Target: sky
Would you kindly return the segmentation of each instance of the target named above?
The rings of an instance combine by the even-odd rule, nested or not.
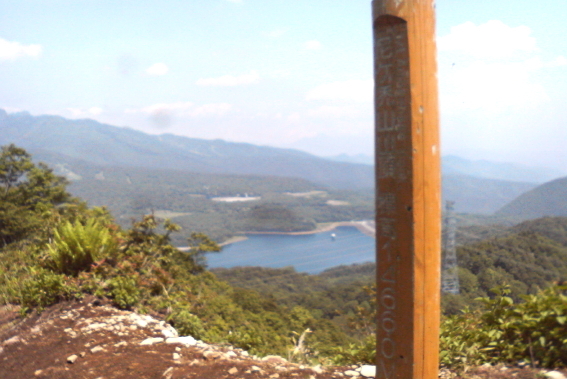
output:
[[[297,148],[321,156],[373,154],[373,95],[371,2],[363,0],[0,0],[0,107],[9,112],[27,111],[34,115],[51,114],[75,119],[88,118],[153,134],[169,133],[191,137]],[[563,19],[567,11],[566,0],[495,0],[487,1],[437,0],[437,36],[442,152],[475,160],[482,159],[548,167],[567,172],[567,24]]]

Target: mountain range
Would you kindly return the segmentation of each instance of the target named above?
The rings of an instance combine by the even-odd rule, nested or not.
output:
[[[124,168],[175,171],[212,174],[299,178],[312,182],[315,187],[321,186],[333,189],[370,189],[374,187],[374,170],[371,157],[366,155],[349,156],[345,155],[324,158],[294,149],[285,149],[219,140],[206,140],[166,134],[150,135],[133,129],[104,124],[88,119],[72,120],[50,115],[36,116],[23,112],[9,114],[0,108],[0,145],[13,143],[28,150],[35,158],[58,168],[58,173],[67,175],[72,181],[85,173],[101,172],[106,168]],[[454,156],[447,156],[442,159],[443,179],[443,199],[453,201],[457,212],[492,214],[522,194],[533,189],[541,182],[558,177],[562,173],[547,169],[479,160],[473,161]]]
[[[58,157],[59,160],[79,160],[100,166],[117,166],[168,169],[206,173],[282,176],[302,178],[331,187],[347,189],[370,188],[374,186],[374,169],[367,165],[331,161],[297,150],[260,146],[244,143],[234,143],[221,140],[207,140],[184,137],[170,134],[151,135],[128,128],[117,127],[100,123],[90,119],[72,120],[57,116],[33,116],[26,112],[8,114],[0,108],[0,144],[13,143],[26,149],[37,156]]]

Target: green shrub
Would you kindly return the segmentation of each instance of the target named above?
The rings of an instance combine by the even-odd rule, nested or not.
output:
[[[131,277],[118,276],[113,278],[109,282],[109,293],[113,300],[114,304],[123,309],[130,309],[138,303],[140,299],[140,290],[139,290],[135,279]]]
[[[40,310],[59,301],[70,298],[75,291],[66,284],[64,275],[54,273],[51,271],[41,268],[30,268],[31,276],[23,282],[22,286],[20,302],[24,310],[36,307]]]
[[[376,334],[366,335],[363,341],[356,343],[351,343],[346,346],[341,346],[335,347],[332,351],[332,363],[336,365],[366,364],[375,364],[376,350]]]
[[[54,271],[70,275],[76,275],[80,272],[89,270],[92,264],[105,258],[117,252],[117,242],[107,227],[99,223],[97,219],[91,218],[84,225],[78,221],[72,223],[68,221],[61,224],[54,232],[54,240],[48,247],[48,252],[51,259],[51,267]]]
[[[197,339],[202,339],[205,334],[205,330],[201,321],[197,316],[193,314],[188,310],[184,308],[174,310],[169,316],[168,319],[176,329],[180,335],[187,336],[191,336]]]
[[[543,367],[567,367],[567,286],[553,286],[535,295],[524,296],[524,302],[516,304],[510,295],[511,291],[508,287],[497,287],[491,291],[497,295],[493,298],[480,298],[483,308],[476,311],[465,310],[462,315],[446,317],[441,326],[440,353],[441,364],[448,367],[463,369],[484,363],[514,363],[522,360]]]

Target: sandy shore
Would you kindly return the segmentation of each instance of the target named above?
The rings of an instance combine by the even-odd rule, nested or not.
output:
[[[304,235],[313,234],[331,231],[340,226],[350,226],[355,227],[364,234],[375,238],[375,230],[374,221],[368,220],[362,221],[349,221],[339,222],[323,223],[317,224],[317,228],[311,231],[291,232],[241,232],[244,234],[267,234],[290,235]],[[245,236],[235,236],[219,245],[224,246],[233,243],[242,241],[248,238]]]
[[[305,235],[331,231],[336,228],[342,226],[350,226],[355,227],[362,233],[371,237],[375,238],[375,222],[372,220],[364,220],[362,221],[349,221],[339,222],[323,223],[317,224],[317,228],[311,231],[293,232],[241,232],[244,234],[267,234],[290,235]],[[234,243],[243,241],[248,239],[248,237],[244,235],[238,235],[230,238],[224,242],[218,245],[222,247]],[[183,251],[187,251],[189,247],[178,247],[179,250]]]
[[[248,237],[244,236],[235,236],[230,238],[224,242],[220,244],[219,245],[219,246],[223,246],[238,242],[240,242],[248,239]]]

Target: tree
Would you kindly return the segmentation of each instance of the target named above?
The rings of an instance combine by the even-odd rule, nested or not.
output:
[[[52,170],[42,163],[36,165],[32,162],[31,155],[21,148],[12,144],[0,147],[0,240],[4,246],[24,238],[33,230],[44,224],[44,217],[52,212],[56,207],[75,200],[66,191],[67,180],[63,177],[55,175]]]

